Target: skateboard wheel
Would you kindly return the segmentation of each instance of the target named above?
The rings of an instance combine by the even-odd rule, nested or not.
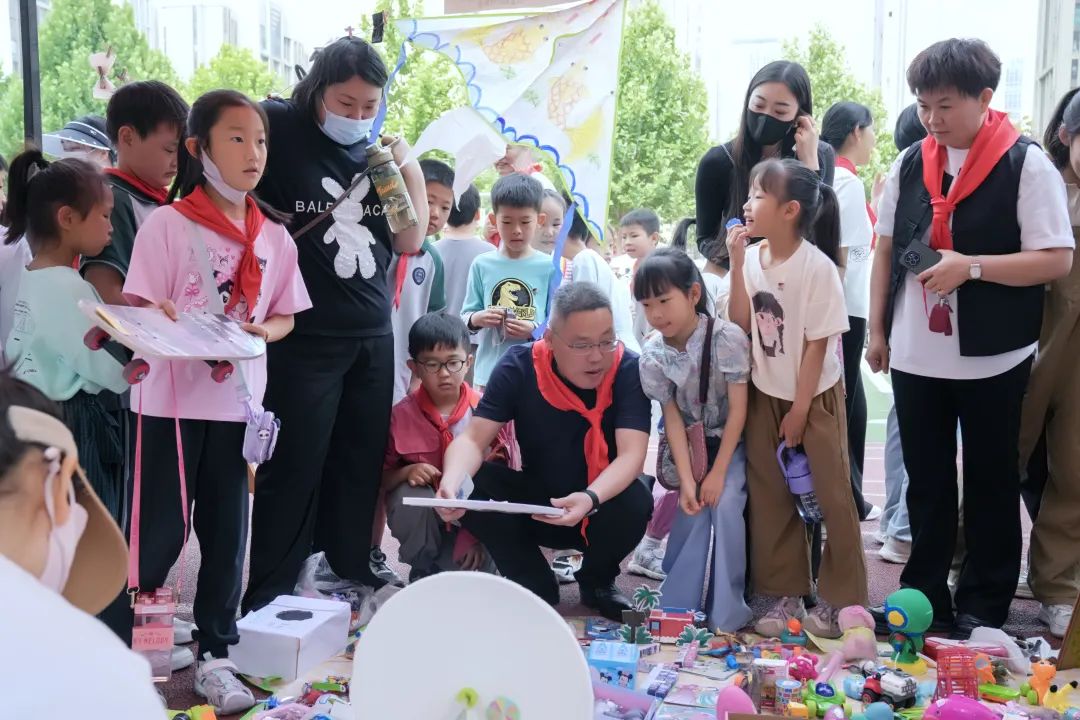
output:
[[[129,362],[123,369],[123,376],[126,382],[130,385],[138,384],[146,378],[150,371],[150,366],[146,361],[141,359]]]
[[[211,371],[211,378],[218,383],[224,383],[231,377],[234,371],[234,367],[231,362],[223,361],[214,365]]]
[[[93,327],[85,333],[83,340],[85,346],[94,351],[100,350],[105,347],[106,343],[110,340],[110,336],[102,329],[98,327]]]

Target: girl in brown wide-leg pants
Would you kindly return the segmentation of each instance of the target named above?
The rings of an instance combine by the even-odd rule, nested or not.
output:
[[[836,196],[812,171],[794,160],[766,160],[752,170],[750,199],[743,208],[747,223],[730,228],[727,239],[731,263],[730,319],[751,335],[752,366],[748,416],[745,432],[752,578],[755,591],[779,598],[776,604],[754,627],[764,636],[779,636],[791,618],[804,618],[807,631],[822,637],[839,638],[838,609],[867,603],[866,573],[858,517],[851,491],[840,338],[849,328],[842,283],[839,274],[839,216]],[[806,453],[813,479],[813,487],[828,533],[819,574],[818,604],[807,617],[802,598],[811,591],[810,545],[807,531],[777,458],[779,445]],[[749,239],[766,238],[750,246]]]

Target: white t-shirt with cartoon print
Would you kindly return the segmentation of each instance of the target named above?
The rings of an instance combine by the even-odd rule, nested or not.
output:
[[[744,277],[751,304],[751,332],[752,381],[759,390],[778,399],[794,401],[798,377],[806,342],[829,338],[822,373],[814,396],[834,386],[841,379],[842,369],[837,347],[841,335],[849,329],[844,290],[837,268],[829,258],[810,242],[804,240],[790,257],[767,268],[762,266],[761,254],[768,246],[768,239],[746,249]]]

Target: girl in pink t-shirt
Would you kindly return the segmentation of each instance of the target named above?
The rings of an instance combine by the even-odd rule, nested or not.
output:
[[[839,212],[835,194],[815,173],[797,160],[772,160],[759,163],[751,173],[750,196],[744,207],[746,225],[731,227],[727,239],[731,259],[729,315],[750,337],[752,363],[746,436],[752,578],[757,592],[780,598],[775,607],[757,623],[756,630],[765,636],[780,636],[790,619],[805,616],[802,597],[811,593],[812,583],[807,524],[821,518],[829,530],[820,565],[819,603],[805,620],[805,629],[821,637],[839,637],[838,608],[867,603],[867,584],[858,518],[850,486],[844,391],[838,343],[849,326],[839,271]],[[794,493],[806,493],[799,483],[806,473],[795,472],[789,449],[805,452],[821,517],[807,501],[799,511]],[[764,238],[761,242],[748,247],[749,238]]]
[[[235,91],[219,90],[205,94],[192,105],[177,178],[169,197],[180,199],[153,212],[138,231],[124,290],[129,303],[162,307],[166,313],[223,313],[268,342],[280,340],[293,329],[293,315],[312,306],[297,264],[297,248],[275,212],[265,208],[250,194],[261,178],[267,155],[267,119],[260,106]],[[265,356],[239,364],[233,378],[220,385],[212,380],[208,366],[200,361],[156,362],[149,376],[133,390],[132,409],[142,411],[142,482],[139,583],[143,591],[163,586],[184,541],[174,419],[180,418],[188,501],[195,501],[194,528],[201,547],[202,561],[194,607],[201,657],[195,673],[195,692],[208,699],[220,714],[240,713],[255,704],[251,693],[236,677],[236,667],[228,659],[228,647],[238,641],[236,622],[248,523],[248,469],[243,453],[247,404],[241,400],[241,384],[247,384],[253,407],[260,408],[267,378]]]

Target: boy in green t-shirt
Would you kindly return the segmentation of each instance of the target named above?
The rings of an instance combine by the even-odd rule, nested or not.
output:
[[[501,242],[497,252],[480,255],[473,262],[466,296],[461,315],[471,332],[481,332],[475,363],[474,379],[479,388],[484,387],[500,356],[511,346],[529,341],[534,331],[546,318],[549,287],[554,270],[551,256],[535,250],[532,246],[533,237],[545,217],[541,210],[544,189],[538,180],[518,173],[514,173],[498,179],[491,191],[492,212],[488,219],[499,231]]]

